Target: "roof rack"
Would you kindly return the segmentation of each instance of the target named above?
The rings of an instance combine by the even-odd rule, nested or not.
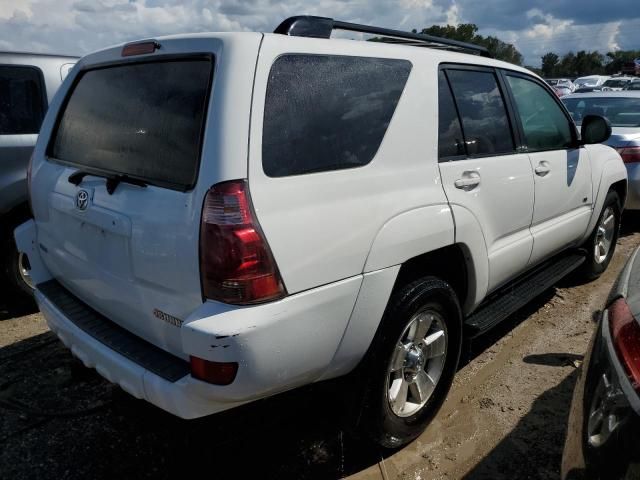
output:
[[[392,38],[380,40],[389,43],[397,43],[415,46],[469,51],[491,59],[491,55],[485,47],[465,42],[434,36],[384,28],[340,21],[325,17],[311,16],[293,16],[285,20],[275,29],[274,33],[294,36],[330,39],[333,30],[343,30],[377,35]]]

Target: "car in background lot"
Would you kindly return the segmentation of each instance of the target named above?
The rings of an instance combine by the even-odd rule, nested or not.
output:
[[[619,91],[624,89],[629,84],[634,81],[634,77],[615,77],[607,79],[602,85],[601,91]]]
[[[586,76],[580,77],[574,80],[574,83],[576,87],[576,90],[583,88],[596,88],[602,86],[606,80],[610,78],[609,76],[597,75]]]
[[[556,87],[552,87],[555,92],[558,96],[559,97],[563,97],[567,95],[570,95],[572,92],[570,88],[565,86],[554,86]]]
[[[574,91],[576,87],[574,83],[569,79],[565,78],[548,78],[550,79],[545,79],[546,83],[553,87],[560,87],[567,88],[572,92]]]
[[[575,387],[570,411],[562,464],[562,480],[630,480],[640,478],[640,260],[640,249],[636,249],[631,256],[616,282],[608,299],[583,362],[578,380]]]
[[[17,251],[13,237],[13,229],[30,217],[27,187],[27,166],[43,119],[49,104],[58,88],[69,71],[77,61],[77,57],[9,52],[0,52],[0,273],[14,293],[32,295],[32,287],[29,275],[29,265],[26,257]]]
[[[562,100],[577,125],[581,125],[584,118],[588,115],[598,115],[606,117],[612,125],[612,134],[605,143],[614,148],[620,153],[628,172],[629,191],[625,208],[635,210],[640,209],[640,92],[626,91],[618,92],[597,92],[565,96]]]
[[[636,79],[625,86],[624,90],[639,91],[640,89],[640,79]]]

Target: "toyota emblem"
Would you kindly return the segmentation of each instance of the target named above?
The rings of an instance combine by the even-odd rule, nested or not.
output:
[[[83,211],[87,209],[89,201],[89,195],[87,191],[85,190],[79,190],[76,195],[76,205],[77,209]]]

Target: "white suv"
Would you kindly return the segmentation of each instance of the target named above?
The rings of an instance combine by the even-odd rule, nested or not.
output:
[[[77,357],[128,392],[185,419],[204,416],[303,385],[357,372],[353,400],[358,407],[357,427],[385,447],[395,447],[416,438],[443,402],[457,368],[462,342],[490,328],[579,265],[591,278],[604,271],[614,250],[627,187],[625,167],[616,151],[600,144],[611,130],[600,116],[583,121],[581,140],[567,111],[545,83],[525,69],[489,58],[483,48],[447,40],[312,17],[295,17],[284,22],[273,34],[247,33],[180,35],[109,48],[84,57],[63,84],[43,123],[30,170],[30,192],[35,220],[16,228],[17,245],[30,259],[38,303],[50,326]],[[367,32],[395,39],[375,42],[329,39],[334,28]]]

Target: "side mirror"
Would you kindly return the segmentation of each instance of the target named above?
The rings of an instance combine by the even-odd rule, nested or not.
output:
[[[605,142],[610,136],[612,132],[611,122],[605,117],[597,115],[587,115],[582,119],[581,130],[581,144],[596,144]]]

